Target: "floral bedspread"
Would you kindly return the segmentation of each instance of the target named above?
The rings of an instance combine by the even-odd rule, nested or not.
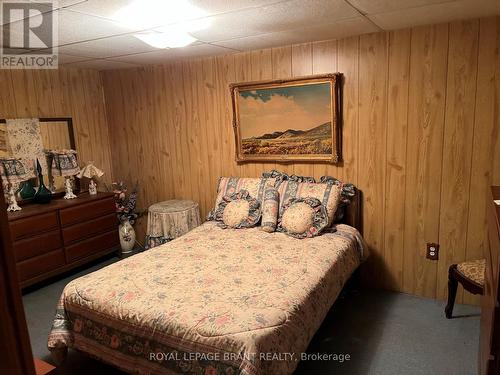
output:
[[[63,358],[68,347],[75,348],[131,373],[144,374],[291,374],[297,366],[300,353],[304,351],[347,280],[360,263],[363,256],[363,240],[356,230],[346,225],[337,225],[337,231],[306,239],[296,239],[281,233],[266,233],[259,228],[243,229],[221,229],[213,222],[207,222],[178,239],[111,265],[70,282],[65,288],[59,301],[53,326],[48,341],[48,347],[56,357]]]

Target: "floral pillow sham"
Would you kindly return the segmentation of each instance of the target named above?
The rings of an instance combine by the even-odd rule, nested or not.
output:
[[[340,197],[337,208],[334,214],[333,222],[337,223],[341,222],[345,214],[346,208],[350,205],[353,198],[357,193],[357,189],[352,183],[344,183],[340,180],[331,176],[322,176],[320,179],[320,183],[333,184],[339,186],[341,190]],[[264,172],[262,176],[265,178],[272,178],[275,182],[275,187],[278,187],[285,181],[316,183],[314,177],[305,176],[291,175],[276,170],[272,170],[268,172]]]
[[[331,176],[321,176],[320,181],[322,183],[328,183],[330,182],[338,186],[341,186],[341,193],[339,202],[334,218],[334,223],[338,223],[341,222],[345,214],[346,209],[351,203],[353,199],[357,193],[357,189],[353,184],[349,183],[344,183],[338,179]]]
[[[321,183],[299,182],[288,180],[281,183],[278,188],[280,198],[279,211],[279,217],[281,218],[284,213],[284,208],[292,199],[303,198],[314,198],[320,201],[326,208],[328,216],[328,225],[332,225],[333,221],[340,197],[340,193],[341,187],[330,183]]]
[[[262,207],[263,197],[265,188],[269,186],[272,187],[275,185],[275,178],[267,178],[263,177],[259,178],[231,177],[221,177],[218,182],[217,195],[214,208],[209,213],[207,219],[210,220],[215,220],[215,212],[222,201],[224,196],[235,194],[243,190],[247,191],[249,195],[257,200]]]

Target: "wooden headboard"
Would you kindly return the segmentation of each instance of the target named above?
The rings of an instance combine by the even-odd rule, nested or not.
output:
[[[358,189],[356,194],[353,198],[350,205],[347,208],[342,222],[355,228],[362,234],[363,233],[362,222],[361,208],[362,202],[362,192]]]

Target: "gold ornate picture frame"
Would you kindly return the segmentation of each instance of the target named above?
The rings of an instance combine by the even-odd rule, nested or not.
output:
[[[341,84],[342,76],[339,72],[334,74],[318,75],[289,79],[230,84],[236,149],[236,161],[240,163],[249,162],[277,162],[281,163],[306,162],[338,163],[342,160],[341,145]]]

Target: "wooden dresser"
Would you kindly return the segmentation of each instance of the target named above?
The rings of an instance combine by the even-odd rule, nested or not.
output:
[[[9,223],[19,280],[22,288],[33,284],[83,264],[106,254],[116,251],[119,247],[118,227],[113,196],[111,193],[100,193],[95,196],[83,194],[76,199],[69,200],[57,199],[46,205],[30,204],[23,207],[22,211],[8,213]]]
[[[493,186],[491,190],[492,195],[488,202],[489,215],[488,219],[489,241],[489,248],[486,255],[485,286],[484,293],[481,303],[480,347],[479,364],[479,375],[496,375],[500,374],[500,206],[495,204],[493,200],[500,200],[500,186]]]

